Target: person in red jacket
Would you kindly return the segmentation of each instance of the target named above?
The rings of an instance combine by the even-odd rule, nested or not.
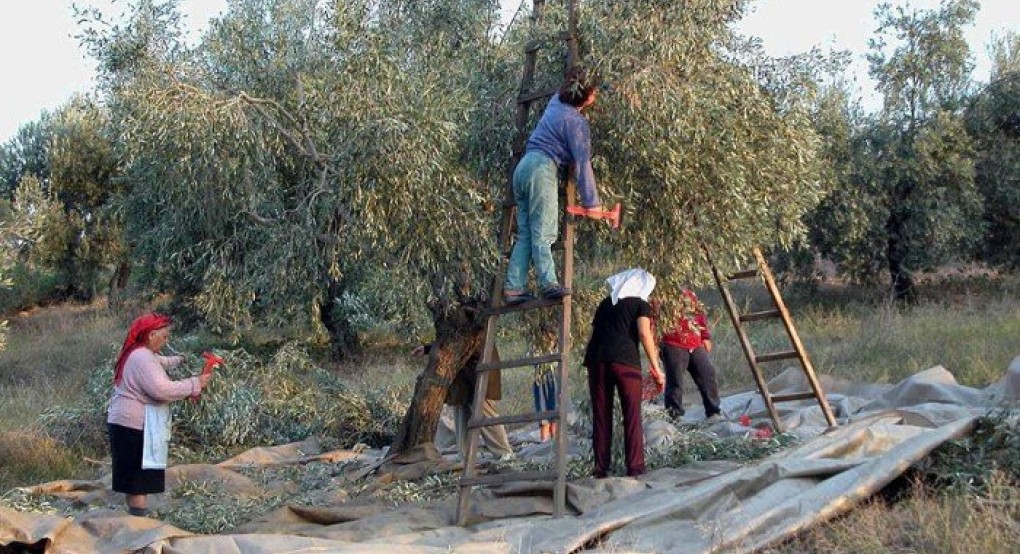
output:
[[[716,372],[709,355],[712,349],[711,335],[704,306],[693,291],[685,288],[682,292],[682,313],[675,326],[664,333],[660,349],[665,367],[666,381],[664,395],[664,402],[668,413],[675,419],[680,419],[684,414],[682,399],[683,393],[682,379],[684,371],[689,371],[692,378],[700,393],[705,411],[705,419],[717,419],[721,411]]]

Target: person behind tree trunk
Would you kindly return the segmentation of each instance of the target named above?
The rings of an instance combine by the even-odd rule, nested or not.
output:
[[[716,372],[709,355],[712,349],[711,335],[704,306],[693,291],[685,288],[682,292],[682,313],[675,326],[664,333],[661,348],[663,361],[666,369],[666,381],[664,401],[667,412],[675,419],[680,420],[685,413],[682,402],[683,390],[683,372],[688,371],[700,393],[705,411],[705,419],[716,419],[721,412]]]
[[[534,409],[536,413],[551,411],[556,411],[558,406],[558,382],[555,370],[557,364],[549,363],[534,365],[534,376],[532,387]],[[540,332],[538,348],[529,348],[528,356],[537,356],[541,352],[550,352],[556,348],[556,331],[543,323]],[[542,420],[539,425],[539,436],[541,442],[545,442],[554,437],[558,430],[557,421]]]
[[[582,112],[595,103],[597,87],[580,65],[569,69],[557,93],[549,102],[540,120],[528,139],[525,154],[516,167],[513,177],[513,189],[517,212],[517,236],[508,265],[503,294],[508,305],[535,299],[526,290],[529,265],[533,260],[542,297],[548,299],[558,299],[570,293],[557,280],[551,246],[558,236],[558,184],[562,170],[571,170],[575,177],[581,205],[586,208],[600,210],[601,206],[591,165],[591,148],[590,127]]]
[[[467,445],[468,422],[471,418],[476,381],[475,367],[480,360],[476,354],[466,362],[464,369],[458,372],[447,391],[444,402],[453,407],[455,428],[458,448],[462,457],[466,457]],[[480,427],[481,442],[495,458],[502,459],[511,458],[514,454],[503,425]],[[496,401],[501,399],[501,370],[490,371],[485,398],[482,404],[482,418],[492,418],[499,416]],[[431,351],[433,343],[417,346],[411,353],[416,356],[428,355]],[[494,361],[499,361],[498,351],[494,350]]]
[[[598,306],[592,324],[592,334],[587,346],[583,363],[587,370],[592,409],[594,465],[595,478],[607,477],[611,461],[613,392],[618,391],[623,415],[627,475],[636,476],[645,473],[643,434],[641,419],[641,409],[643,382],[638,343],[642,346],[650,364],[650,377],[661,387],[665,379],[659,367],[659,359],[651,326],[652,309],[647,300],[655,287],[655,278],[643,269],[638,268],[624,271],[606,279],[612,292]]]
[[[132,323],[115,365],[113,394],[108,407],[108,426],[113,472],[112,488],[116,492],[125,493],[130,515],[147,516],[147,494],[165,492],[166,447],[170,438],[169,402],[197,396],[210,380],[212,374],[204,374],[173,382],[167,375],[166,369],[179,365],[184,359],[180,356],[163,357],[159,353],[168,341],[171,321],[169,317],[154,313],[141,316]]]

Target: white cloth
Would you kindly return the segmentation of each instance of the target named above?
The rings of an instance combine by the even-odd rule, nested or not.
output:
[[[642,268],[632,268],[608,277],[606,281],[611,290],[611,300],[613,305],[616,305],[620,298],[637,297],[647,301],[656,284],[655,277]]]
[[[171,434],[171,417],[169,404],[145,404],[145,421],[143,431],[143,448],[142,469],[167,469],[168,451]]]

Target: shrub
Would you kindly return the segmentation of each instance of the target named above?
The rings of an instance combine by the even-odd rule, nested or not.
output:
[[[994,476],[1014,487],[1020,487],[1020,416],[1003,413],[994,413],[979,419],[973,433],[962,439],[944,444],[920,465],[920,470],[940,487],[969,494],[987,495]]]
[[[379,447],[391,441],[406,407],[406,395],[395,390],[395,386],[360,390],[344,384],[338,375],[316,366],[306,352],[295,343],[288,343],[267,361],[258,360],[243,350],[219,352],[226,360],[198,402],[174,402],[172,408],[175,443],[197,451],[220,448],[288,443],[317,435],[331,437],[343,448],[362,442]],[[104,365],[93,372],[80,402],[68,407],[51,409],[44,416],[46,427],[52,436],[67,446],[84,449],[105,448],[105,414],[110,392],[111,369]],[[199,360],[193,359],[170,371],[172,378],[179,379],[198,372]]]
[[[58,290],[65,280],[63,276],[53,270],[34,268],[22,263],[18,263],[5,272],[5,276],[9,278],[11,286],[7,287],[0,287],[0,313],[8,313],[41,305],[49,304],[60,299]]]

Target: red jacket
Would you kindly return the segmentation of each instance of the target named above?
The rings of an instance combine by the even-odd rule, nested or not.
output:
[[[706,315],[693,291],[685,290],[683,294],[687,297],[685,303],[689,303],[693,307],[699,308],[692,317],[688,316],[681,316],[678,320],[676,326],[663,335],[662,342],[669,345],[690,350],[700,348],[705,340],[711,340],[711,334],[709,329]]]

